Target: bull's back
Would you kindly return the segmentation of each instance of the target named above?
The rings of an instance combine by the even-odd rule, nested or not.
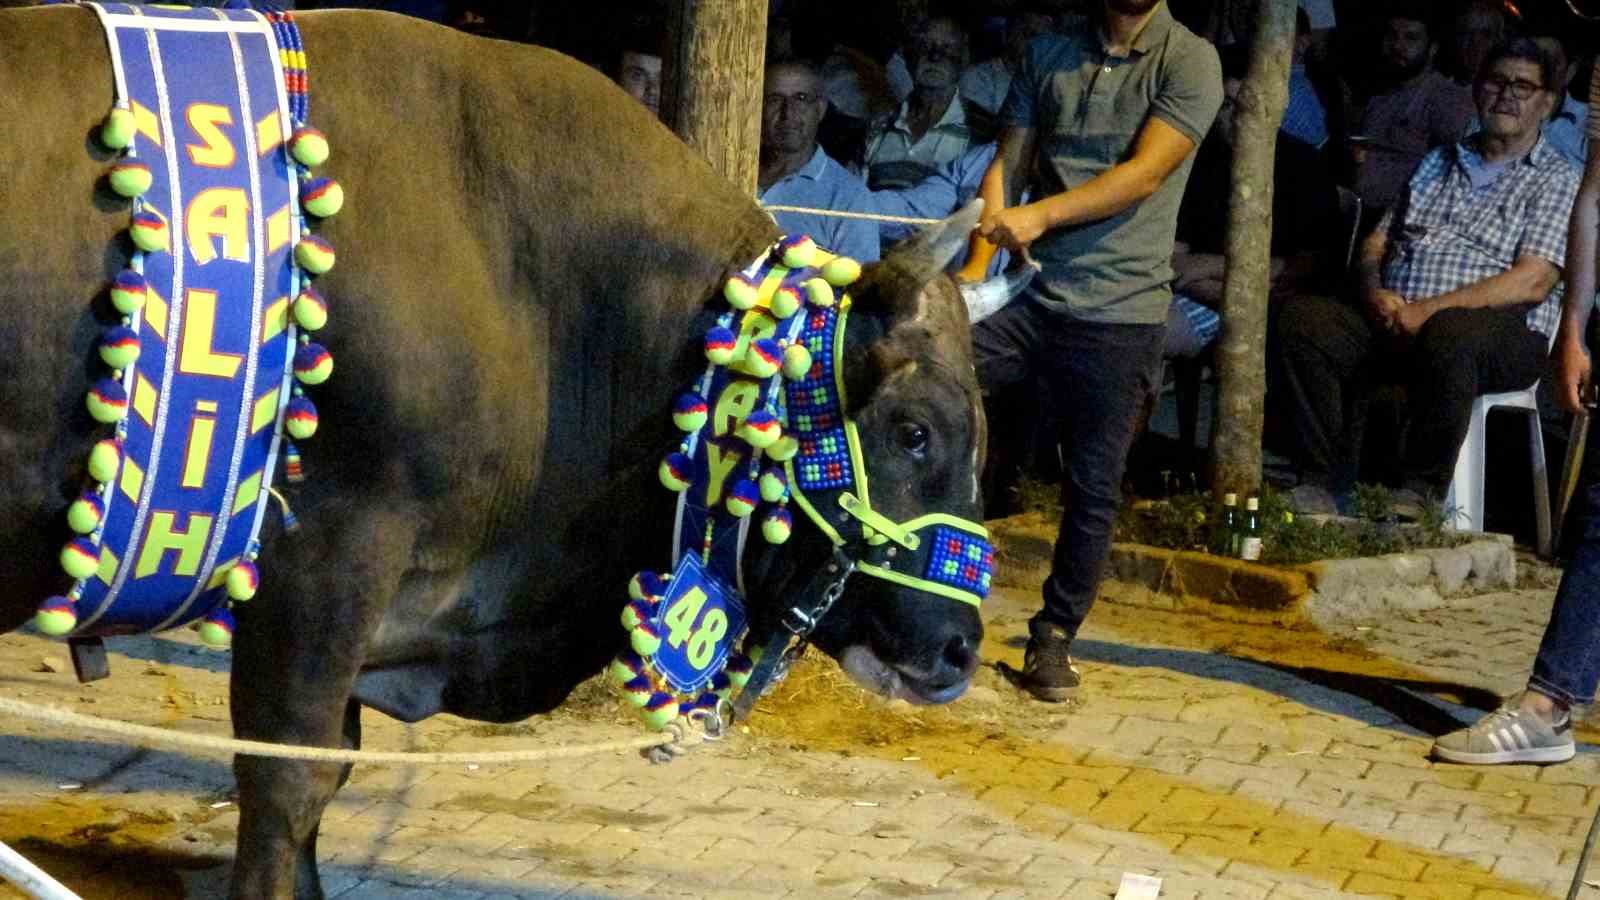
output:
[[[571,486],[604,478],[618,462],[616,446],[659,413],[679,378],[687,319],[724,269],[753,255],[772,230],[757,208],[600,76],[555,53],[475,39],[409,18],[376,13],[318,12],[298,15],[310,63],[310,121],[329,135],[334,153],[325,168],[347,191],[346,209],[317,229],[339,252],[338,266],[318,282],[333,311],[325,341],[336,357],[334,378],[315,392],[324,426],[303,449],[311,478],[297,499],[303,516],[351,492],[388,492],[413,504],[426,519],[420,563],[452,568],[534,515],[562,519],[578,513]],[[128,261],[127,206],[103,187],[111,157],[93,138],[112,101],[110,69],[99,24],[87,10],[58,6],[0,11],[0,121],[11,122],[15,138],[0,142],[0,169],[11,181],[0,197],[0,491],[1,595],[22,608],[0,611],[0,627],[17,624],[37,598],[59,586],[52,559],[65,534],[60,515],[79,488],[86,449],[101,432],[82,409],[82,396],[98,373],[93,341],[110,318],[103,286]]]

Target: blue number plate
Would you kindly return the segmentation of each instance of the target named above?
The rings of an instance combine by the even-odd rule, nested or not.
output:
[[[663,641],[651,660],[656,670],[676,690],[685,694],[701,691],[725,664],[733,648],[746,629],[747,617],[737,592],[704,568],[696,554],[688,553],[683,556],[652,621]]]

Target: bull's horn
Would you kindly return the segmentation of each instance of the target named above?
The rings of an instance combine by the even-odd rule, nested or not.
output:
[[[966,245],[983,211],[983,200],[978,198],[949,217],[922,230],[891,253],[891,257],[920,283],[927,283],[942,274],[954,258]]]
[[[1039,263],[1028,257],[1023,264],[977,284],[961,284],[960,289],[967,306],[970,323],[975,324],[1007,305],[1023,291],[1040,269]]]

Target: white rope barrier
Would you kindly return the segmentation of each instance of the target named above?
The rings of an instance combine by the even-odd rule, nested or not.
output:
[[[673,745],[673,750],[700,742],[704,737],[690,722],[682,718],[669,724],[664,732],[648,736],[577,746],[490,752],[435,752],[371,751],[303,746],[201,735],[100,718],[0,697],[0,712],[52,725],[62,729],[115,738],[122,743],[153,749],[174,749],[197,753],[236,754],[317,762],[414,765],[497,764],[567,758],[607,752],[648,749]]]
[[[903,224],[922,225],[936,224],[943,220],[932,218],[921,218],[825,209],[786,205],[763,205],[762,208],[770,212],[788,212],[848,219],[855,219]]]

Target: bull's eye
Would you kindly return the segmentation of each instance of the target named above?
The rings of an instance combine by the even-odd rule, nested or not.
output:
[[[902,448],[915,455],[920,456],[926,452],[929,436],[928,429],[923,425],[912,422],[901,422],[897,429],[897,439]]]

